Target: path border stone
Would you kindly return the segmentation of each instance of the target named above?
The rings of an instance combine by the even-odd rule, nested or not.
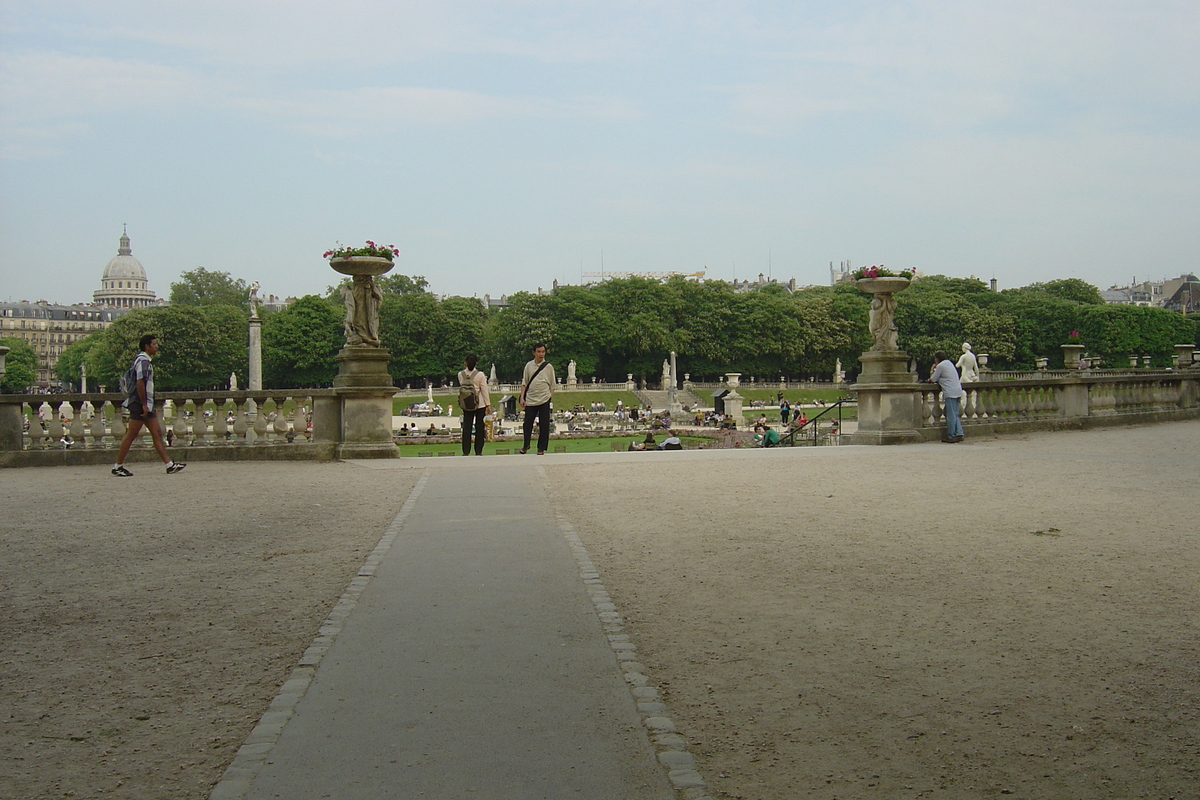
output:
[[[667,771],[669,780],[679,796],[688,800],[714,800],[707,793],[706,783],[696,768],[694,757],[687,751],[687,741],[677,733],[676,725],[644,665],[637,661],[637,650],[625,628],[624,620],[604,585],[597,568],[569,519],[551,505],[555,518],[579,569],[579,573],[635,702],[638,711],[655,747],[657,762]],[[544,467],[538,465],[537,471],[544,490],[549,480]]]
[[[247,737],[222,776],[209,794],[209,800],[243,800],[297,706],[307,691],[321,661],[342,629],[347,618],[357,605],[362,594],[374,576],[379,565],[386,556],[428,481],[431,473],[426,469],[415,485],[407,499],[355,576],[321,625],[316,636],[258,722]]]

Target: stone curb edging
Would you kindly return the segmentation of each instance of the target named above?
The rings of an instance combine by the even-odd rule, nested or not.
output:
[[[429,479],[431,473],[426,468],[402,507],[320,627],[316,636],[295,667],[208,796],[208,800],[243,800],[299,702],[306,692],[324,655],[329,649],[389,550]]]
[[[638,661],[636,648],[625,631],[624,621],[608,593],[590,556],[569,520],[556,512],[555,518],[577,564],[580,574],[636,705],[638,711],[655,747],[657,762],[667,771],[669,780],[677,795],[685,800],[714,800],[707,794],[705,782],[695,766],[695,759],[687,750],[687,741],[679,734],[666,706],[647,674],[646,668]],[[544,483],[547,479],[544,467],[538,466],[538,473]]]

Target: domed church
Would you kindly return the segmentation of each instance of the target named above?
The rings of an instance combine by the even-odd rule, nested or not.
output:
[[[144,308],[158,303],[155,293],[148,289],[146,273],[139,261],[133,256],[127,231],[124,230],[119,242],[118,254],[108,262],[104,270],[102,280],[102,288],[93,293],[93,303],[100,306],[126,308]]]

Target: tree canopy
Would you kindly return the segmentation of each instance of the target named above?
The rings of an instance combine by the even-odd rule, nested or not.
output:
[[[30,344],[23,339],[11,338],[0,338],[0,344],[10,348],[10,352],[5,356],[5,373],[0,383],[0,391],[7,393],[23,393],[37,381],[37,357],[36,352]]]
[[[579,377],[619,382],[629,374],[655,381],[668,354],[675,350],[680,372],[705,381],[731,371],[767,378],[831,375],[838,361],[851,373],[871,341],[868,324],[869,297],[851,283],[789,291],[778,283],[743,292],[722,281],[697,282],[678,277],[662,281],[639,277],[613,279],[591,286],[561,286],[549,293],[518,292],[510,296],[508,307],[487,309],[478,298],[434,296],[422,276],[388,275],[381,280],[380,336],[390,355],[389,370],[398,385],[448,380],[461,368],[466,353],[475,352],[484,370],[494,363],[502,380],[515,380],[535,343],[545,343],[556,365],[575,360]],[[1100,356],[1105,366],[1125,366],[1130,354],[1150,355],[1155,366],[1169,366],[1176,343],[1197,341],[1196,319],[1158,308],[1103,304],[1097,288],[1077,279],[1054,280],[996,293],[978,279],[935,275],[920,278],[896,296],[900,347],[925,365],[939,349],[955,354],[965,340],[996,369],[1032,369],[1038,357],[1048,357],[1051,367],[1062,366],[1062,344],[1077,330],[1089,353]],[[77,381],[80,362],[87,363],[88,374],[111,385],[135,353],[139,335],[157,332],[163,344],[158,375],[163,388],[192,389],[224,385],[233,371],[243,385],[247,376],[245,282],[198,267],[171,289],[190,302],[130,312],[108,328],[66,348],[59,362],[59,378]],[[263,320],[264,382],[268,387],[327,386],[337,374],[336,353],[344,344],[342,299],[332,286],[328,297],[307,296]]]

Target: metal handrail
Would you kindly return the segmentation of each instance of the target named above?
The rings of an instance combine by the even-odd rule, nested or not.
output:
[[[797,428],[791,430],[781,438],[778,446],[796,446],[796,436],[808,429],[811,424],[815,430],[817,421],[836,408],[838,412],[838,426],[839,434],[843,426],[842,423],[842,405],[848,401],[847,397],[836,401],[831,405],[824,408],[821,412],[810,419],[803,425]]]

